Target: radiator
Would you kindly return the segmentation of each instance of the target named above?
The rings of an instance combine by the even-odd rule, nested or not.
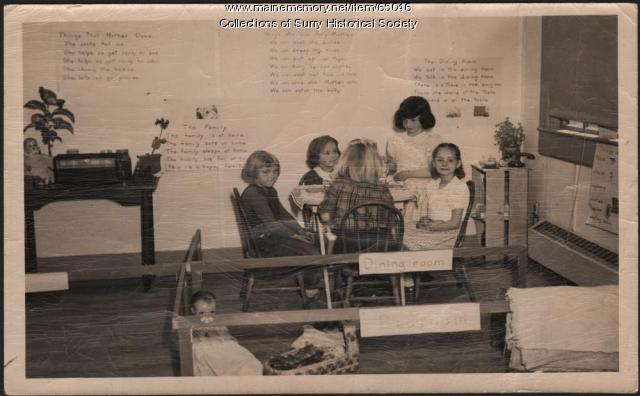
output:
[[[529,228],[528,239],[528,247],[529,257],[547,268],[580,286],[592,286],[618,283],[618,254],[585,239],[571,232],[546,221],[542,221]]]

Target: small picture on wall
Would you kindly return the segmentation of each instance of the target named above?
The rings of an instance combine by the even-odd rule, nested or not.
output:
[[[208,106],[197,107],[196,110],[196,118],[199,119],[217,119],[218,117],[218,110],[216,105],[206,105]]]
[[[487,107],[485,106],[474,106],[474,117],[489,117],[489,112]]]
[[[448,109],[446,115],[447,118],[457,118],[461,117],[461,112],[460,108],[456,107],[451,107],[453,108]]]

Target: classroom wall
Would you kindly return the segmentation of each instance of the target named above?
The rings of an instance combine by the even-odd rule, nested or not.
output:
[[[531,215],[535,203],[539,204],[540,217],[618,253],[618,235],[603,230],[586,224],[589,211],[589,193],[591,182],[591,168],[540,155],[538,151],[538,137],[540,94],[541,37],[542,17],[529,17],[523,21],[523,53],[525,54],[523,62],[523,124],[527,138],[524,145],[525,151],[535,153],[536,159],[526,161],[529,172],[529,211]]]
[[[331,133],[343,146],[353,138],[367,136],[379,142],[381,152],[392,131],[392,117],[401,99],[418,93],[430,99],[438,122],[434,132],[461,146],[465,164],[498,155],[493,140],[494,125],[506,117],[521,119],[523,111],[522,75],[531,65],[523,63],[523,18],[431,18],[421,17],[416,31],[356,30],[287,31],[223,30],[210,21],[154,22],[79,22],[26,24],[24,28],[24,100],[36,98],[39,85],[55,90],[76,115],[75,134],[62,134],[63,142],[54,145],[54,155],[75,147],[84,153],[128,148],[134,163],[136,156],[150,151],[150,143],[159,130],[153,123],[160,116],[171,120],[167,136],[170,142],[161,149],[165,165],[154,199],[156,251],[183,249],[196,228],[202,229],[204,248],[240,246],[229,197],[232,187],[245,188],[238,174],[245,158],[252,150],[265,149],[275,154],[282,163],[282,174],[276,186],[286,207],[290,207],[286,197],[305,171],[305,150],[312,137]],[[138,208],[125,208],[107,201],[53,203],[35,213],[39,257],[130,252],[140,251]],[[190,131],[205,133],[211,129],[221,133],[215,139],[231,151],[212,159],[169,152],[182,149]],[[213,105],[218,108],[218,120],[196,120],[196,108]],[[479,69],[471,75],[472,79],[489,84],[483,88],[462,83],[463,64]],[[476,105],[483,105],[488,116],[473,116]],[[325,78],[312,76],[313,70],[330,75]],[[25,110],[25,123],[31,114]],[[446,117],[458,112],[461,117]]]

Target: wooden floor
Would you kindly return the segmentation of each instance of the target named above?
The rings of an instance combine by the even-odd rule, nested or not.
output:
[[[135,279],[105,282],[88,282],[73,285],[69,291],[32,294],[28,296],[26,304],[27,378],[58,377],[135,377],[176,375],[178,362],[170,325],[171,311],[175,290],[175,277],[157,278],[151,292],[143,293],[141,281]],[[487,330],[476,332],[385,337],[360,339],[360,373],[482,373],[507,371],[507,365],[501,349],[491,345],[491,336]],[[274,326],[231,328],[233,335],[261,361],[290,349],[290,343],[302,333],[302,325]],[[510,286],[510,272],[501,264],[486,264],[470,267],[470,277],[479,300],[493,300],[503,290]],[[218,297],[218,307],[220,312],[238,312],[241,304],[239,297],[240,273],[205,275],[204,288],[214,291]],[[296,294],[256,294],[252,301],[252,310],[281,310],[301,308],[301,300]],[[464,289],[446,287],[423,292],[419,303],[468,302]],[[530,262],[527,271],[529,287],[564,284],[563,280],[534,262]],[[84,259],[41,259],[40,271],[55,271],[85,265],[93,265],[106,258]],[[206,260],[219,253],[205,253]],[[161,259],[180,259],[169,254]],[[439,272],[435,277],[450,276]]]

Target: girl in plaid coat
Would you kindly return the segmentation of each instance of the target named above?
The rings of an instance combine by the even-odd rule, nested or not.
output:
[[[372,201],[381,202],[393,208],[394,200],[384,181],[386,169],[374,143],[360,139],[350,143],[338,163],[337,176],[327,190],[325,197],[319,207],[319,213],[322,221],[328,224],[328,228],[340,238],[341,230],[336,229],[336,226],[345,215],[353,208],[361,204]],[[374,222],[377,227],[384,228],[384,218],[375,218],[381,214],[374,212],[369,215],[374,218]],[[361,247],[354,246],[345,248],[352,251],[361,250]],[[337,243],[336,247],[351,245],[349,244]],[[375,251],[375,246],[370,248]]]

